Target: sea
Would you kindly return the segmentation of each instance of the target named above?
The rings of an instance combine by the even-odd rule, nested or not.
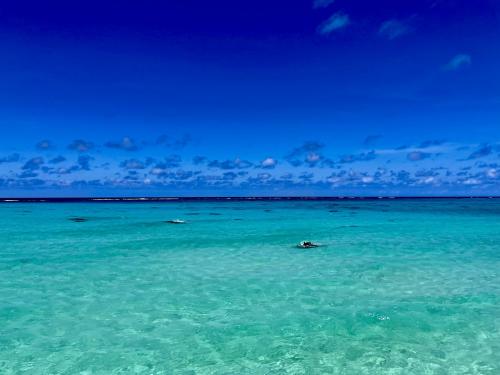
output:
[[[146,374],[219,375],[241,374],[441,374],[500,374],[500,199],[477,198],[335,199],[281,199],[262,199],[11,200],[0,203],[0,375],[37,374]],[[305,239],[322,245],[307,250],[296,246]],[[176,225],[171,220],[186,221]]]

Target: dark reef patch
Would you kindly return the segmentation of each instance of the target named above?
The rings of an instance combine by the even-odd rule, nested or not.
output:
[[[69,220],[73,222],[79,222],[77,223],[86,222],[89,220],[87,218],[81,217],[72,217],[67,220]]]

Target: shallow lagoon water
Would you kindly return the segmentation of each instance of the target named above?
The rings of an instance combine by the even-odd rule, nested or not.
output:
[[[313,201],[86,203],[8,203],[0,206],[0,374],[461,374],[500,374],[500,199],[420,199],[416,200]],[[326,246],[308,251],[293,246],[302,240],[314,240]],[[164,221],[179,218],[189,223],[175,226]]]

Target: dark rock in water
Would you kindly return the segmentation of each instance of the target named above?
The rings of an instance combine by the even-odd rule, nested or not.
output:
[[[297,246],[297,247],[307,249],[311,248],[315,248],[321,246],[320,244],[314,243],[310,241],[301,241]]]
[[[186,222],[187,221],[176,219],[172,220],[168,220],[164,222],[166,223],[173,224],[185,224]]]
[[[70,221],[77,222],[84,222],[88,221],[88,219],[81,217],[72,217],[74,218],[69,218]]]

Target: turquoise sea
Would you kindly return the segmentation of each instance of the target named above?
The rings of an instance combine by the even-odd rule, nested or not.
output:
[[[500,199],[408,199],[404,200],[141,202],[136,203],[0,203],[0,374],[372,374],[500,374]],[[307,250],[294,247],[301,240],[315,240],[325,246]],[[183,218],[187,224],[168,224],[163,221]]]

